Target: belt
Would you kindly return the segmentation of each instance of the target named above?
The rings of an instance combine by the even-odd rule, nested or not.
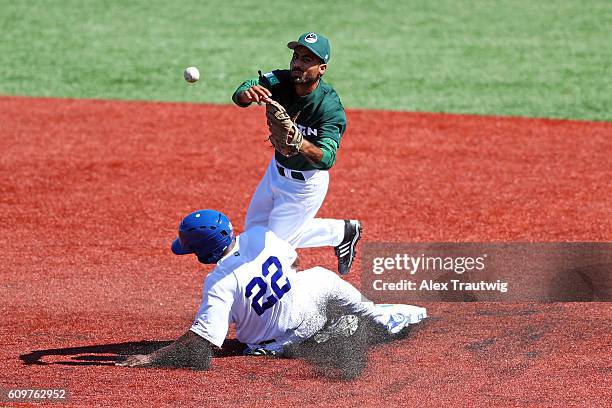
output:
[[[291,178],[296,180],[305,181],[305,177],[304,176],[301,172],[292,170],[286,169],[278,165],[276,166],[280,175],[286,177]]]

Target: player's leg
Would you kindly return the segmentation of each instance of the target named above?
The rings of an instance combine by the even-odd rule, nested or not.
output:
[[[378,314],[374,303],[363,297],[361,293],[353,286],[328,269],[321,267],[315,267],[296,274],[298,279],[296,286],[299,290],[296,295],[296,303],[303,312],[303,316],[317,315],[317,319],[324,315],[325,320],[343,315],[372,316]],[[312,323],[307,326],[316,326]]]
[[[275,234],[295,247],[300,247],[303,241],[304,227],[312,221],[322,204],[326,194],[329,181],[329,173],[322,171],[314,171],[305,181],[291,179],[279,174],[272,174],[270,178],[271,187],[275,190],[274,203],[274,208],[271,210],[268,225]],[[318,245],[309,246],[331,246],[337,239],[338,232],[334,229],[334,225],[326,225],[314,232],[321,234],[316,239]],[[341,225],[342,221],[338,221],[337,228]]]
[[[325,198],[329,182],[329,174],[325,171],[315,171],[313,172],[304,172],[306,179],[302,181],[289,178],[275,173],[270,175],[270,184],[275,193],[274,198],[274,207],[270,212],[268,227],[279,237],[297,248],[328,246],[334,246],[338,262],[338,272],[343,275],[348,273],[356,256],[356,246],[361,236],[362,228],[360,221],[314,218]]]
[[[329,246],[337,246],[343,241],[345,234],[344,228],[345,226],[345,220],[317,218],[313,218],[303,226],[299,241],[296,247],[303,248]]]
[[[366,365],[368,345],[382,341],[392,340],[398,337],[388,332],[385,323],[390,311],[387,307],[379,308],[371,302],[364,298],[358,290],[327,269],[317,267],[298,273],[297,285],[302,298],[297,298],[294,307],[301,309],[301,323],[295,331],[302,340],[286,345],[283,352],[286,357],[303,358],[322,368],[322,373],[329,375],[339,374],[344,378],[354,378],[362,373]],[[401,310],[411,314],[415,310]],[[416,321],[416,318],[404,320]]]
[[[375,304],[367,299],[353,286],[335,275],[334,286],[330,294],[330,301],[340,310],[343,315],[352,314],[357,316],[370,318],[374,325],[379,327],[389,334],[393,335],[397,334],[405,328],[412,324],[416,324],[425,319],[427,315],[425,308],[411,305],[399,304]]]
[[[255,226],[264,226],[268,227],[269,217],[274,205],[274,201],[271,186],[271,171],[276,170],[273,166],[275,161],[271,160],[251,199],[245,220],[245,231]]]
[[[363,230],[362,224],[357,220],[343,220],[315,218],[304,226],[301,240],[296,247],[316,247],[330,245],[335,246],[335,253],[338,259],[338,271],[342,276],[349,272],[357,253],[357,244],[361,237]],[[333,240],[330,244],[330,236]]]

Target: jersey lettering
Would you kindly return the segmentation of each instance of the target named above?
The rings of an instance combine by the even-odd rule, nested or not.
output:
[[[278,282],[283,276],[282,265],[277,257],[271,256],[262,264],[262,273],[263,277],[267,277],[271,271],[271,267],[274,266],[276,270],[272,275],[270,281],[270,285],[274,294],[269,295],[264,303],[259,303],[266,293],[268,289],[268,285],[264,279],[258,276],[253,278],[246,286],[245,295],[248,299],[251,297],[256,286],[258,288],[251,302],[252,307],[258,316],[262,316],[266,310],[271,308],[292,288],[289,279],[285,276],[285,284],[281,287]]]
[[[318,134],[318,130],[298,124],[297,125],[297,126],[301,133],[306,136],[317,136]]]

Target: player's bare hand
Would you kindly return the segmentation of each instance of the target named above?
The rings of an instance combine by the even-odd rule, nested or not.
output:
[[[240,93],[238,98],[241,104],[249,104],[255,102],[261,104],[262,102],[267,103],[271,102],[271,98],[272,94],[268,89],[262,86],[258,85],[254,85],[254,86]]]
[[[117,366],[134,367],[144,367],[152,365],[152,358],[148,355],[132,355],[123,361],[121,361],[116,363]]]

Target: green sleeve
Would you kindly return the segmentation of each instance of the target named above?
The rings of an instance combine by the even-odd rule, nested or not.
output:
[[[322,160],[318,163],[312,165],[318,169],[326,170],[331,168],[334,164],[336,160],[336,154],[338,147],[337,141],[333,139],[328,137],[324,137],[317,140],[316,144],[323,152]]]
[[[241,107],[246,107],[250,105],[250,103],[248,104],[243,104],[239,103],[237,98],[239,93],[254,86],[255,85],[260,85],[265,86],[265,84],[262,84],[259,78],[253,78],[245,81],[239,86],[232,96],[232,99],[235,104]]]
[[[313,164],[314,167],[326,170],[331,168],[335,164],[336,158],[336,153],[339,147],[340,140],[346,128],[346,119],[344,111],[334,111],[330,113],[330,118],[319,128],[320,134],[315,143],[323,152],[323,156],[320,163]]]

